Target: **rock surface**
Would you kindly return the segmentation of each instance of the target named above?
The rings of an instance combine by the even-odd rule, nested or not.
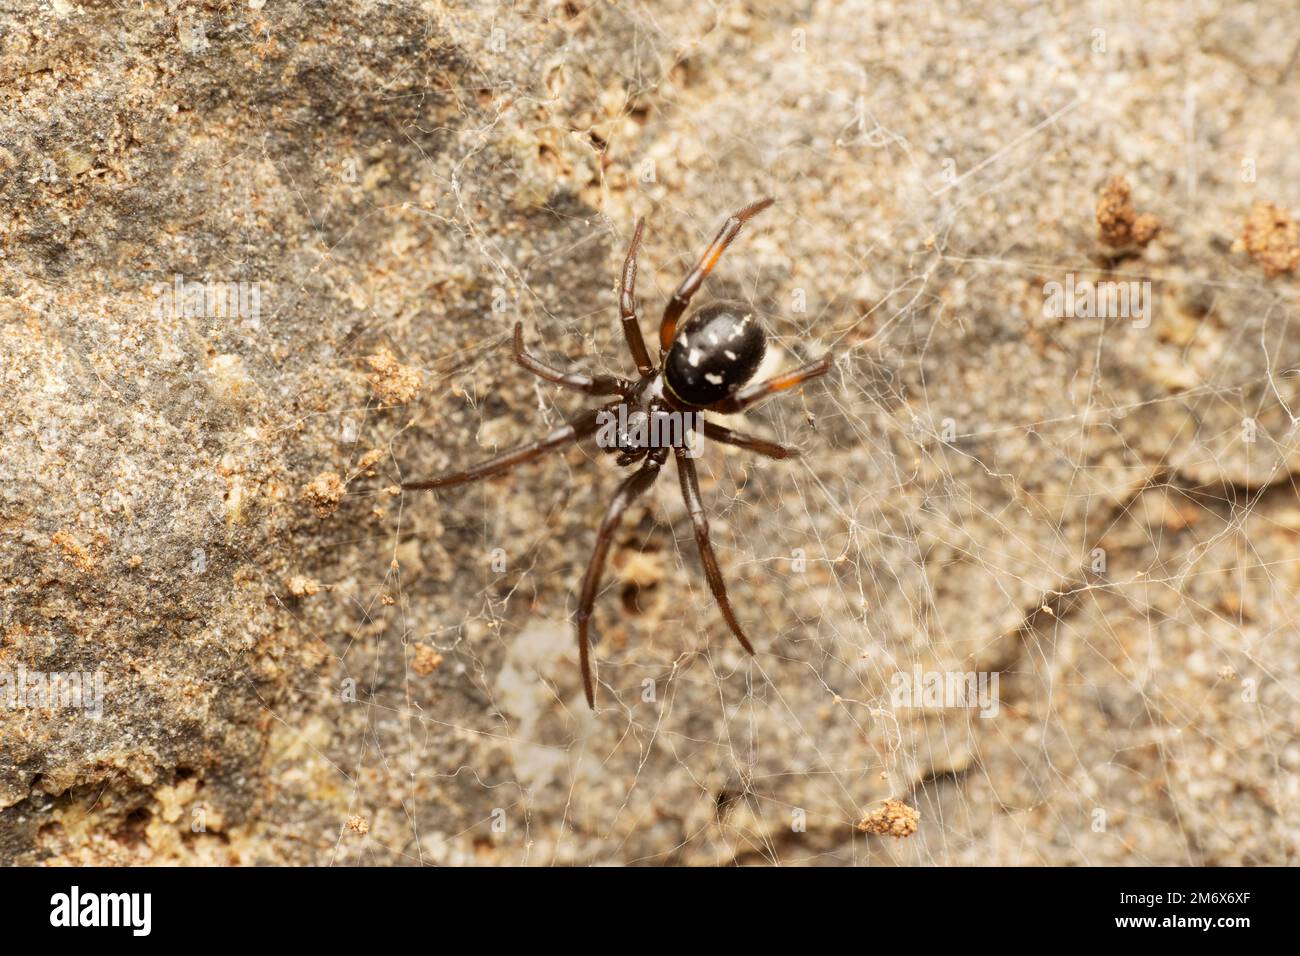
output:
[[[1296,277],[1233,249],[1254,203],[1300,211],[1299,10],[1292,4],[1152,3],[1049,11],[1036,4],[636,3],[110,3],[58,0],[0,13],[0,676],[78,672],[103,676],[102,708],[22,705],[0,711],[0,863],[1290,863],[1297,855],[1300,331]],[[512,324],[547,361],[630,375],[616,316],[615,277],[637,216],[648,217],[639,289],[647,335],[665,298],[728,212],[765,193],[778,199],[727,253],[707,291],[755,303],[779,368],[834,353],[833,374],[735,424],[803,448],[800,461],[770,462],[712,447],[701,466],[718,555],[759,656],[740,654],[708,596],[673,476],[626,518],[596,612],[601,713],[584,708],[572,632],[573,595],[619,472],[605,456],[577,449],[480,486],[403,496],[394,487],[538,434],[582,407],[584,399],[529,377],[508,358]],[[1096,280],[1150,282],[1149,314],[1099,318],[1046,315],[1046,286]],[[898,703],[896,674],[998,674],[995,712]],[[1098,195],[1117,175],[1161,230],[1146,246],[1119,252],[1097,235]],[[857,829],[884,811],[916,828],[904,840]]]

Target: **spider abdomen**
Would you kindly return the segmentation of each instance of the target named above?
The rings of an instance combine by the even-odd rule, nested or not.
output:
[[[761,364],[766,350],[765,336],[753,311],[741,303],[719,302],[701,309],[680,326],[664,361],[664,383],[671,396],[684,405],[695,407],[705,407],[726,398],[737,388],[751,379]]]

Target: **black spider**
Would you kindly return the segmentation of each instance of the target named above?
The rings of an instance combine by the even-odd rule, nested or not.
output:
[[[747,385],[761,363],[766,349],[765,336],[754,316],[741,304],[723,301],[700,309],[678,328],[678,320],[743,224],[774,201],[767,197],[731,215],[667,304],[660,324],[661,365],[652,364],[642,336],[635,301],[636,256],[645,220],[638,222],[623,269],[620,302],[622,326],[639,375],[637,380],[554,370],[524,350],[521,322],[514,326],[513,350],[516,363],[544,380],[593,395],[618,395],[620,400],[586,412],[541,439],[506,452],[468,468],[428,480],[402,483],[402,488],[412,490],[443,488],[487,478],[598,432],[620,408],[644,419],[698,414],[707,410],[728,414],[741,412],[768,396],[791,388],[829,372],[830,356],[767,381]],[[614,441],[603,443],[607,451],[618,454],[617,464],[644,463],[619,486],[604,516],[584,579],[577,615],[577,633],[586,701],[594,709],[594,689],[589,652],[589,622],[608,550],[620,518],[632,502],[654,483],[670,449],[676,456],[680,484],[709,586],[730,628],[748,653],[754,652],[731,607],[711,544],[688,433],[679,430],[666,441],[659,435],[631,437],[625,428]],[[795,450],[703,421],[703,436],[779,460],[796,454]]]

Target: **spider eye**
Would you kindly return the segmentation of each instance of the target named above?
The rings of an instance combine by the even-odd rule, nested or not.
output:
[[[765,336],[754,311],[740,303],[720,302],[701,309],[680,327],[665,360],[664,371],[665,382],[674,396],[687,405],[702,407],[718,402],[752,378],[764,358],[766,346]]]

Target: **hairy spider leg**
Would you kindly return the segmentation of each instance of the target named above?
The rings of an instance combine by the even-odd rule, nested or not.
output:
[[[799,456],[796,449],[740,432],[735,431],[705,420],[704,425],[704,434],[706,438],[745,449],[770,458],[779,460]]]
[[[676,448],[675,452],[682,494],[688,512],[691,518],[696,542],[707,580],[716,602],[729,626],[747,653],[754,655],[754,649],[745,635],[728,600],[726,589],[710,540],[708,522],[701,498],[695,465],[686,448]]]
[[[723,253],[738,234],[743,224],[756,214],[772,205],[774,200],[769,197],[755,202],[738,211],[728,218],[717,235],[704,252],[698,263],[682,282],[666,305],[660,325],[660,341],[661,351],[666,353],[672,345],[678,321],[694,296],[717,263]]]
[[[522,323],[518,322],[514,326],[513,345],[514,360],[523,368],[547,381],[594,396],[606,396],[616,394],[624,396],[630,393],[633,384],[627,380],[616,376],[594,375],[583,372],[562,372],[547,365],[524,349]]]
[[[729,397],[708,407],[710,411],[726,414],[732,414],[741,412],[771,395],[791,389],[826,374],[832,366],[832,358],[828,355],[815,362],[808,364],[788,373],[767,380],[742,387]]]
[[[605,409],[591,409],[574,418],[566,425],[556,429],[540,440],[514,448],[461,471],[450,473],[431,479],[402,483],[401,488],[408,490],[427,490],[453,486],[492,477],[523,463],[536,459],[551,451],[589,436],[598,429],[598,415]]]
[[[637,273],[637,254],[644,226],[643,217],[637,223],[623,267],[620,298],[620,313],[623,330],[638,372],[643,377],[652,373],[654,369],[643,338],[635,297],[635,285]]]
[[[610,545],[623,515],[629,506],[654,483],[667,456],[668,448],[662,446],[653,450],[643,465],[620,484],[601,521],[595,545],[583,579],[576,619],[580,662],[585,695],[590,708],[595,710],[595,690],[590,655],[589,623]]]

